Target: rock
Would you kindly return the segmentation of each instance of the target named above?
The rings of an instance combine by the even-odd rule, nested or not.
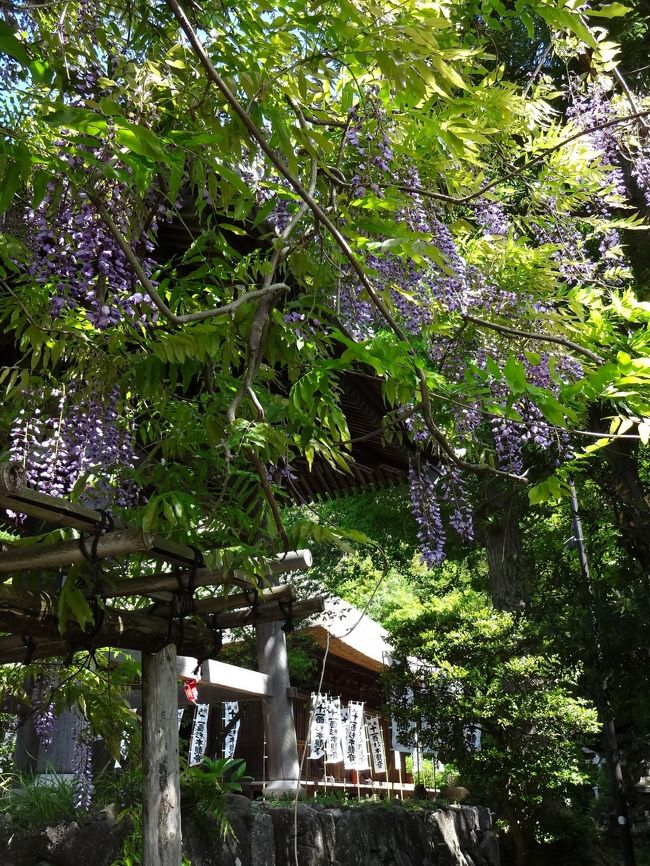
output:
[[[462,802],[469,798],[470,794],[469,790],[467,788],[460,786],[453,787],[444,787],[440,789],[440,796],[451,803]]]
[[[228,811],[229,815],[232,817],[236,816],[243,820],[249,820],[251,811],[251,802],[249,798],[241,794],[230,793],[227,795]]]
[[[235,833],[223,841],[217,834],[206,836],[188,822],[183,824],[183,848],[195,866],[295,866],[294,845],[296,841],[299,866],[499,866],[498,840],[492,831],[489,810],[478,807],[452,806],[442,809],[423,808],[414,812],[397,804],[369,804],[358,807],[329,808],[301,803],[297,809],[297,835],[294,807],[251,804],[245,797],[229,796],[229,817]],[[126,835],[131,829],[130,822],[117,820],[116,810],[110,808],[86,824],[73,823],[24,830],[6,822],[0,822],[0,865],[5,866],[107,866],[120,856]]]
[[[37,866],[42,863],[61,866],[108,866],[121,855],[124,842],[133,827],[129,819],[118,819],[105,809],[104,812],[81,825],[76,822],[59,824],[45,827],[22,828],[9,824],[0,825],[0,850],[5,854],[1,866]]]
[[[497,835],[490,831],[486,832],[479,843],[479,847],[488,866],[500,866],[500,858],[499,845]]]
[[[252,826],[250,840],[250,844],[251,866],[275,866],[276,862],[275,857],[273,822],[271,816],[265,812],[253,815]]]

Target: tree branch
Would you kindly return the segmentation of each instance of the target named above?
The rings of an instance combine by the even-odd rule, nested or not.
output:
[[[279,174],[284,177],[312,212],[316,220],[328,230],[374,305],[393,332],[406,347],[416,376],[421,397],[423,419],[434,440],[446,455],[455,465],[478,474],[483,474],[492,472],[522,481],[521,477],[497,470],[487,464],[472,464],[460,459],[432,419],[426,378],[418,363],[418,358],[406,334],[396,321],[380,296],[375,290],[353,250],[337,226],[295,175],[288,169],[269,144],[267,140],[213,65],[187,16],[177,0],[166,0],[211,81],[215,84],[247,130]]]
[[[587,358],[596,363],[602,363],[603,359],[594,353],[580,345],[568,339],[558,336],[536,334],[534,333],[486,321],[466,313],[463,317],[464,321],[472,323],[480,327],[484,327],[509,336],[513,336],[561,345]]]
[[[289,550],[290,545],[287,533],[281,518],[275,497],[267,476],[267,472],[262,462],[257,454],[253,450],[248,450],[247,455],[249,459],[256,469],[260,482],[271,511],[276,528],[284,543],[285,547],[285,551]]]
[[[177,315],[173,313],[160,296],[144,270],[138,257],[132,249],[128,241],[118,227],[100,197],[93,191],[84,190],[86,194],[95,207],[102,220],[120,247],[142,286],[151,298],[153,303],[166,320],[175,325],[181,325],[230,314],[243,304],[282,291],[288,291],[289,287],[284,283],[276,283],[244,294],[225,305],[215,308],[182,315]]]
[[[644,118],[650,115],[650,108],[597,124],[588,128],[583,129],[569,136],[556,144],[544,149],[527,163],[513,170],[501,175],[483,186],[479,190],[462,197],[457,197],[413,186],[399,184],[395,187],[403,192],[414,193],[429,198],[452,204],[464,204],[481,196],[499,184],[519,176],[526,170],[542,161],[550,154],[564,147],[573,141],[588,134],[625,123]],[[386,188],[393,185],[385,185]]]

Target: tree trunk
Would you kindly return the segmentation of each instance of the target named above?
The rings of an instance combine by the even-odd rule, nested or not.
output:
[[[616,511],[616,522],[631,553],[636,559],[645,573],[650,572],[650,492],[646,490],[639,475],[638,448],[635,440],[617,439],[600,451],[604,459],[600,464],[600,471],[594,472],[593,478],[612,500]],[[608,431],[609,424],[601,418],[601,414],[595,406],[590,413],[590,426],[595,431]]]
[[[176,646],[168,645],[158,653],[142,655],[143,774],[143,866],[181,866],[181,823],[177,711],[178,707],[176,661]]]
[[[522,829],[516,809],[512,805],[507,805],[504,810],[505,815],[509,825],[510,838],[512,842],[514,866],[525,866],[527,858],[527,851],[528,847],[527,842],[526,835]]]
[[[495,491],[493,485],[485,484],[481,504],[476,512],[477,524],[485,548],[489,574],[491,595],[494,607],[501,610],[520,610],[527,604],[529,595],[528,578],[529,564],[524,553],[522,543],[521,518],[525,511],[526,503],[521,494],[510,485],[501,484]]]

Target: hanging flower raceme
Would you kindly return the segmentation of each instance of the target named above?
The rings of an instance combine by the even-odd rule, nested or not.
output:
[[[89,722],[78,708],[73,711],[72,736],[73,740],[72,761],[72,769],[75,777],[74,790],[74,804],[76,809],[88,809],[91,803],[92,795],[92,743],[93,737]]]
[[[52,744],[56,728],[57,718],[52,697],[55,683],[54,678],[46,673],[39,677],[36,683],[33,695],[33,703],[34,711],[33,716],[34,728],[42,746],[46,748]]]
[[[41,492],[54,496],[63,496],[70,493],[78,479],[85,475],[94,476],[84,495],[85,502],[99,507],[116,504],[124,507],[133,501],[136,492],[128,477],[128,470],[133,469],[135,460],[132,431],[118,411],[120,396],[116,386],[106,393],[97,385],[87,385],[75,379],[66,389],[39,390],[28,395],[13,424],[10,436],[10,458],[23,467],[28,484]]]
[[[34,255],[31,265],[31,274],[37,281],[51,289],[51,314],[55,319],[67,310],[84,310],[87,319],[99,330],[105,330],[124,321],[141,327],[156,320],[157,313],[148,294],[144,293],[121,247],[101,218],[94,205],[82,191],[75,194],[65,178],[59,187],[51,183],[43,200],[29,215],[35,234],[33,243]],[[104,182],[100,191],[104,202],[118,228],[127,239],[132,239],[133,231],[128,222],[128,192],[125,186],[116,182]],[[147,256],[154,247],[148,235],[142,234],[136,239],[143,267],[150,278],[156,264]],[[80,157],[66,157],[72,170],[81,166]],[[151,222],[151,232],[156,228],[155,215]]]
[[[442,521],[440,508],[435,487],[437,477],[431,468],[422,468],[411,463],[409,470],[409,479],[412,510],[418,527],[417,536],[420,543],[420,551],[422,559],[429,567],[439,565],[444,559],[444,548],[446,536]]]

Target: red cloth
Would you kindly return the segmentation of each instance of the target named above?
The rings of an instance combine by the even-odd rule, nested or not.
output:
[[[198,696],[197,680],[193,679],[190,679],[183,682],[183,686],[186,697],[189,702],[197,704]]]

